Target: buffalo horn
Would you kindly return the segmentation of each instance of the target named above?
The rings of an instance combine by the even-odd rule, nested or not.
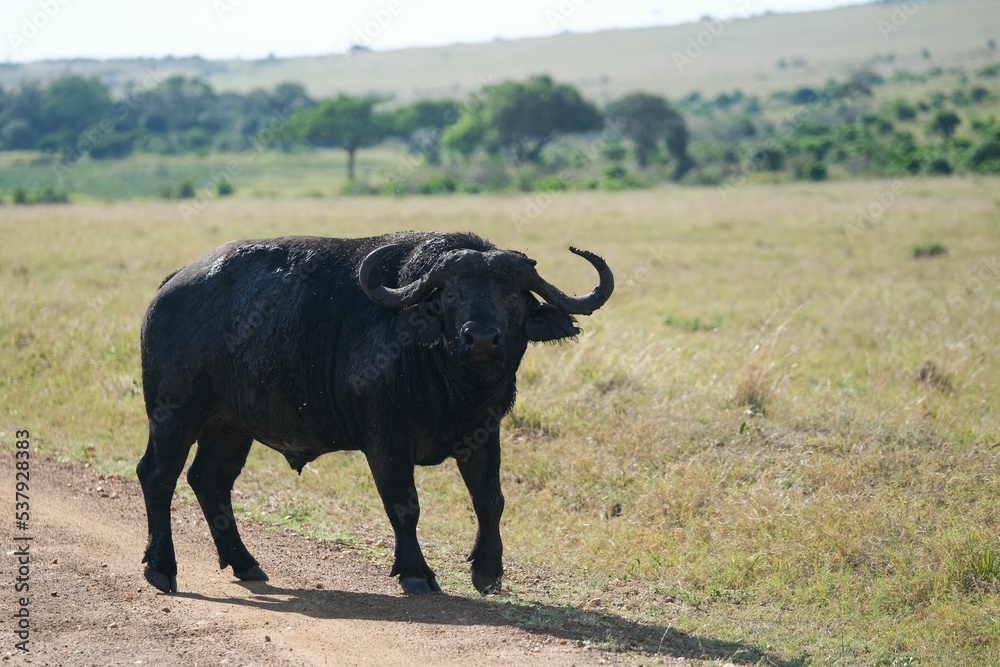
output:
[[[474,255],[479,256],[479,262],[482,262],[481,254],[471,250],[457,250],[444,254],[431,270],[421,277],[406,285],[394,288],[372,283],[372,274],[382,257],[399,247],[396,243],[379,247],[370,253],[361,263],[358,274],[360,285],[368,297],[377,304],[390,308],[405,308],[415,304],[424,298],[429,292],[440,287],[464,265],[475,261]]]
[[[599,273],[599,285],[590,293],[581,297],[569,296],[540,277],[536,272],[532,269],[527,288],[541,296],[545,301],[564,310],[570,314],[581,315],[590,315],[606,303],[612,294],[614,287],[614,278],[612,272],[604,260],[597,255],[588,251],[570,247],[571,252],[588,260]]]

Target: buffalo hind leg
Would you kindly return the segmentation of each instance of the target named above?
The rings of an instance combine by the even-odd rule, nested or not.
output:
[[[196,433],[187,432],[178,422],[172,427],[150,418],[150,433],[146,451],[137,466],[136,471],[143,491],[148,523],[148,541],[142,562],[147,564],[143,574],[148,582],[161,591],[168,593],[177,591],[177,566],[171,530],[171,502],[177,480],[181,473],[191,447],[196,437]]]
[[[418,499],[414,480],[412,463],[393,460],[390,455],[368,455],[369,466],[395,535],[395,557],[390,576],[400,575],[399,583],[406,594],[423,594],[441,591],[435,574],[426,563],[417,539],[416,530],[420,512]]]
[[[231,499],[232,488],[246,461],[253,439],[238,429],[210,424],[200,436],[196,455],[187,475],[188,481],[195,493],[209,527],[219,555],[220,569],[232,566],[234,574],[238,579],[249,581],[266,581],[268,577],[244,545],[237,529]]]

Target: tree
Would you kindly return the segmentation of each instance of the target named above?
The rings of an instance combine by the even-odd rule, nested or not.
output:
[[[375,113],[374,108],[381,100],[373,97],[360,98],[341,94],[336,98],[324,100],[314,107],[302,109],[295,114],[290,122],[297,130],[306,143],[317,146],[339,147],[345,150],[348,156],[347,174],[349,181],[355,178],[355,155],[358,150],[375,144],[387,137],[387,127],[384,119]]]
[[[667,129],[665,140],[668,151],[675,162],[673,178],[678,181],[695,165],[694,161],[687,152],[689,137],[688,129],[682,117],[678,115],[672,120]]]
[[[108,114],[114,104],[107,88],[95,78],[85,78],[69,75],[53,81],[45,91],[44,100],[41,110],[41,132],[46,133],[59,133],[67,137],[69,141],[74,141],[80,133],[98,123]]]
[[[558,135],[599,130],[603,124],[603,118],[595,106],[584,99],[574,87],[555,83],[548,75],[537,75],[524,82],[510,81],[488,87],[466,105],[456,125],[457,130],[449,135],[448,145],[455,148],[457,144],[468,150],[470,140],[477,139],[490,153],[505,151],[517,163],[538,162],[542,149]]]
[[[18,150],[33,149],[40,135],[39,123],[45,99],[44,92],[37,83],[21,83],[17,92],[7,94],[3,110],[0,114],[0,147],[4,150]]]
[[[955,113],[951,111],[939,111],[935,117],[931,124],[931,130],[946,138],[952,137],[959,124],[961,123],[960,117]]]
[[[625,96],[611,105],[608,114],[608,120],[612,127],[632,142],[637,165],[643,170],[647,167],[650,155],[655,152],[657,144],[663,139],[680,117],[678,113],[670,107],[666,99],[659,96],[639,92]]]
[[[458,120],[461,108],[460,104],[453,100],[422,100],[410,105],[398,108],[386,114],[389,134],[406,140],[409,144],[411,152],[423,154],[429,164],[436,165],[440,163],[441,143],[443,130]]]

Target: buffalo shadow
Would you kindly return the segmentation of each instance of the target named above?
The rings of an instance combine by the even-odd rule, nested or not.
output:
[[[593,645],[596,650],[612,653],[630,653],[647,657],[660,656],[685,659],[722,661],[740,664],[765,664],[788,667],[804,664],[804,657],[788,661],[743,643],[689,634],[665,625],[640,623],[606,611],[510,600],[504,597],[475,599],[439,593],[421,596],[410,596],[309,588],[281,588],[265,582],[234,582],[252,593],[252,597],[214,597],[192,592],[178,592],[170,595],[215,603],[243,606],[281,613],[294,613],[320,619],[346,619],[464,626],[479,625],[518,628],[533,634]]]

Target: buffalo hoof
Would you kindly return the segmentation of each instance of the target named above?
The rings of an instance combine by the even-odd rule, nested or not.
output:
[[[255,565],[240,572],[234,572],[234,575],[239,579],[243,581],[268,581],[269,577],[259,566]]]
[[[168,575],[157,571],[147,567],[144,571],[144,577],[149,583],[159,590],[165,593],[172,593],[177,591],[177,583],[175,575]]]
[[[472,572],[472,582],[476,589],[483,595],[498,594],[502,588],[502,578],[489,577],[479,574],[474,569]]]
[[[435,577],[427,578],[415,576],[400,577],[399,583],[406,594],[417,595],[428,594],[434,592],[441,592],[441,589],[437,582]]]

